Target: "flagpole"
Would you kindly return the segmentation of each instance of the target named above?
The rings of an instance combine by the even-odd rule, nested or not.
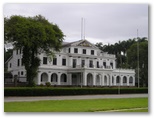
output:
[[[138,89],[140,86],[139,73],[139,45],[138,32],[138,28],[137,31],[137,60],[138,72]]]

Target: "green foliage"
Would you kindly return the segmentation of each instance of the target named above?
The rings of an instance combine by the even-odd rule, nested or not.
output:
[[[138,43],[139,47],[139,66],[140,84],[142,86],[148,86],[148,41],[144,40],[146,41],[140,42]],[[128,54],[128,62],[131,68],[134,68],[136,71],[136,78],[138,78],[138,64],[137,66],[138,60],[138,56],[137,51],[135,51],[133,50],[137,50],[137,43],[135,43],[127,50]]]
[[[36,77],[38,67],[40,64],[40,59],[36,56],[39,54],[43,52],[45,52],[48,56],[52,56],[54,55],[54,51],[59,51],[61,47],[61,45],[63,41],[63,37],[64,37],[63,33],[56,24],[51,23],[42,16],[40,15],[32,17],[15,16],[11,16],[10,18],[4,18],[4,36],[5,42],[12,42],[16,50],[17,49],[22,49],[23,55],[23,63],[25,67],[29,84],[29,86],[33,86],[33,81],[34,77]]]
[[[46,82],[45,84],[48,88],[49,86],[50,88],[51,84],[50,82]]]
[[[118,88],[59,88],[43,87],[33,87],[35,88],[31,87],[24,87],[20,88],[4,88],[4,96],[53,96],[70,95],[86,95],[103,94],[118,94]],[[148,93],[148,88],[121,88],[120,91],[121,94],[127,94],[131,93],[129,94],[136,93]]]
[[[110,54],[115,54],[116,58],[117,65],[115,66],[118,68],[126,68],[135,69],[137,75],[137,58],[138,60],[137,53],[137,40],[139,44],[139,65],[140,71],[139,69],[140,77],[141,81],[140,82],[141,86],[148,86],[148,41],[146,37],[140,38],[138,36],[138,40],[135,39],[137,38],[127,40],[125,41],[120,41],[114,44],[103,45],[102,43],[97,43],[96,46],[98,46],[102,51],[107,52]],[[137,76],[136,77],[137,79]]]

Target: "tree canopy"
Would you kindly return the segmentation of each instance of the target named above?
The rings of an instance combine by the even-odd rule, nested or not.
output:
[[[140,84],[143,86],[148,86],[148,41],[146,37],[140,38],[138,36],[138,40],[135,39],[137,38],[127,40],[125,41],[120,41],[114,44],[103,45],[100,41],[100,43],[96,43],[96,46],[98,46],[100,50],[105,51],[103,52],[108,52],[110,54],[115,54],[117,63],[117,68],[130,68],[135,69],[136,73],[136,79],[137,77],[137,59],[137,41],[139,45],[139,67],[140,81],[141,79]]]
[[[26,70],[27,79],[29,83],[29,85],[33,85],[34,83],[33,81],[36,76],[38,67],[40,64],[40,60],[37,55],[42,52],[45,52],[48,56],[52,56],[54,55],[54,51],[59,51],[62,45],[64,35],[60,28],[55,24],[51,23],[44,17],[40,15],[32,17],[28,17],[18,16],[14,15],[16,16],[12,16],[9,18],[5,17],[4,20],[4,36],[5,42],[13,42],[14,48],[17,49],[22,49],[23,56],[22,60]]]

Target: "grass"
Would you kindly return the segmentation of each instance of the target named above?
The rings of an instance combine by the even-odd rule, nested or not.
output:
[[[139,108],[144,108],[148,107],[148,98],[125,98],[121,99],[102,99],[84,100],[56,100],[42,101],[24,102],[5,102],[4,105],[4,111],[7,112],[88,112],[103,111],[120,109],[124,109]],[[144,112],[146,111],[144,110],[143,110]],[[130,112],[132,111],[127,111]],[[136,112],[138,112],[137,110]]]

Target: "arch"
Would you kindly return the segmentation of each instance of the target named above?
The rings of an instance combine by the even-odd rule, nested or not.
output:
[[[87,76],[87,86],[92,86],[93,84],[93,75],[90,73],[88,73]]]
[[[51,76],[51,82],[57,82],[58,75],[55,73],[54,72]]]
[[[131,75],[129,78],[129,83],[132,84],[133,82],[133,77]]]
[[[127,77],[125,75],[123,78],[123,83],[127,83]]]
[[[48,80],[48,74],[44,72],[44,73],[41,74],[41,82],[47,82]]]
[[[61,82],[67,82],[67,76],[64,72],[61,76]]]
[[[120,84],[120,76],[117,76],[116,79],[116,83],[119,84]]]
[[[98,74],[96,76],[96,86],[100,86],[101,84],[101,77],[100,76],[102,75]]]

